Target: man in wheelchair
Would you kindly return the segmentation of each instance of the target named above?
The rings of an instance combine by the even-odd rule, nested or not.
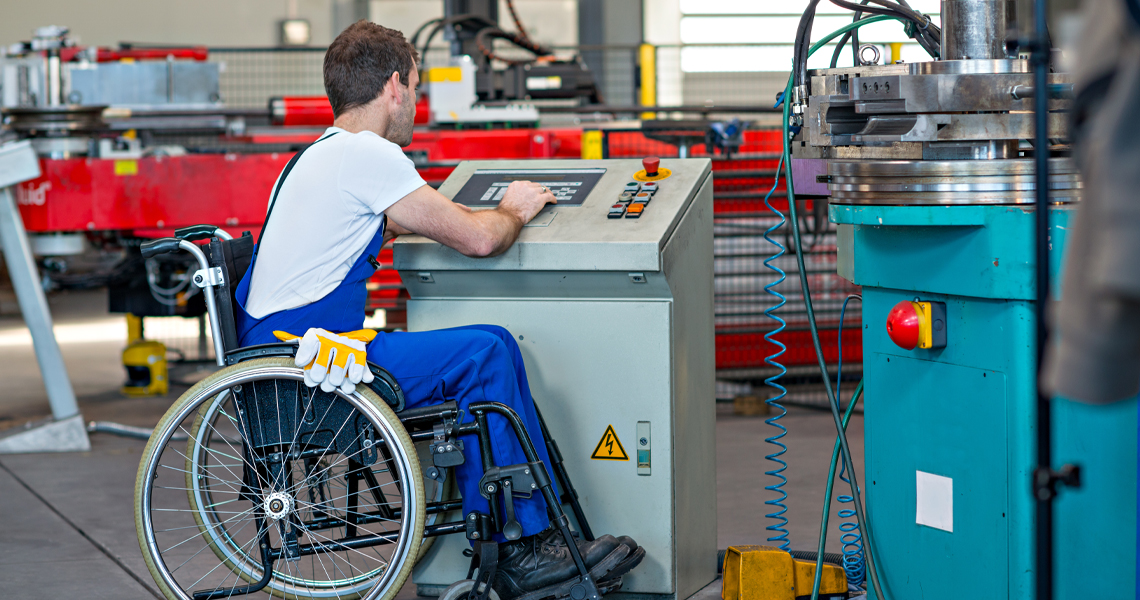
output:
[[[411,143],[418,77],[416,51],[399,32],[362,20],[340,34],[329,48],[324,61],[324,84],[335,115],[334,125],[293,160],[277,181],[253,262],[236,289],[238,342],[241,347],[298,339],[297,365],[305,367],[305,384],[329,392],[337,388],[349,392],[372,379],[367,360],[388,369],[403,390],[408,409],[455,401],[469,422],[472,402],[499,402],[517,412],[544,466],[551,463],[519,350],[511,334],[500,326],[478,325],[437,331],[378,333],[362,331],[367,282],[378,264],[374,258],[386,241],[404,232],[424,235],[471,257],[491,257],[511,247],[521,230],[554,196],[543,186],[522,180],[511,184],[497,209],[474,212],[445,198],[423,180],[400,148]],[[558,527],[554,527],[542,494],[535,493],[529,498],[514,497],[513,520],[520,527],[495,536],[501,544],[493,587],[503,600],[523,597],[530,600],[556,595],[560,585],[579,576],[579,568]],[[603,536],[574,542],[593,581],[611,580],[634,568],[644,554],[630,537]],[[455,469],[464,515],[489,512],[491,506],[478,488],[485,469],[476,442],[468,440],[465,461]],[[493,462],[496,466],[525,465],[528,461],[506,417],[491,412],[487,417]]]

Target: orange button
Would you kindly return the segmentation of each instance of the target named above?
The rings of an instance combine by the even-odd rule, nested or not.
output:
[[[630,205],[627,209],[628,212],[633,213],[639,213],[643,211],[645,205],[637,203],[635,203]]]

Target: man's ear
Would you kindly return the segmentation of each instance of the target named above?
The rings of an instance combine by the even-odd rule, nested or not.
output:
[[[404,87],[401,81],[400,74],[398,71],[394,71],[387,82],[386,89],[391,91],[395,99],[399,102],[403,101],[403,96],[401,93],[401,88]]]

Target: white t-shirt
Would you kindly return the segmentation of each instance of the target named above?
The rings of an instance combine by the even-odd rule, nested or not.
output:
[[[426,184],[399,146],[369,131],[354,134],[331,126],[321,138],[335,134],[309,147],[300,158],[282,185],[266,229],[262,234],[246,307],[247,312],[255,318],[309,304],[321,299],[340,284],[380,227],[384,209]]]

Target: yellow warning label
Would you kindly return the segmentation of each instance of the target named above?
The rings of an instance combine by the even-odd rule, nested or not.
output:
[[[613,428],[612,425],[608,425],[603,435],[591,456],[591,459],[602,460],[613,460],[628,461],[629,457],[624,449]]]

